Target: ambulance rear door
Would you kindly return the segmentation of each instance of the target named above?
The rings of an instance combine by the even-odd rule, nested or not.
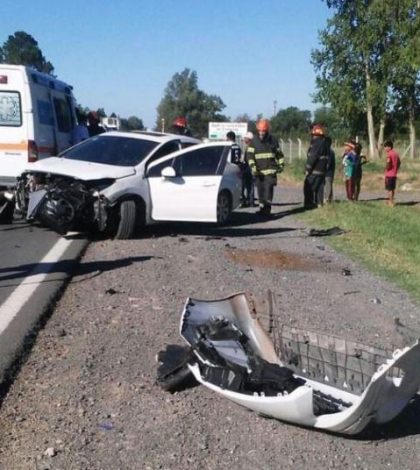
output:
[[[31,103],[25,69],[25,67],[4,64],[0,64],[0,186],[4,186],[11,185],[15,182],[15,178],[22,172],[28,161],[28,142],[30,138],[27,130],[32,128],[32,116]]]

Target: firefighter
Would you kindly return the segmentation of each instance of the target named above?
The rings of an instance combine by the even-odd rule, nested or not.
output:
[[[187,121],[185,117],[181,116],[174,119],[172,126],[172,133],[174,134],[187,136],[191,136],[191,132],[187,125]]]
[[[271,214],[271,210],[274,188],[277,183],[277,173],[283,172],[284,164],[284,156],[279,146],[277,139],[269,133],[269,123],[267,119],[261,119],[256,126],[258,135],[254,137],[247,149],[246,157],[252,172],[258,192],[259,206],[258,214],[266,216]]]
[[[307,155],[307,159],[305,167],[304,194],[304,206],[306,209],[310,209],[322,206],[323,202],[324,185],[328,162],[328,158],[330,151],[330,146],[325,134],[325,130],[323,126],[319,124],[314,124],[311,129],[311,140]]]

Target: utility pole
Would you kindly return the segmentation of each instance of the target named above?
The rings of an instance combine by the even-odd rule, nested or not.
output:
[[[277,100],[274,100],[273,103],[273,116],[275,116],[277,112]]]

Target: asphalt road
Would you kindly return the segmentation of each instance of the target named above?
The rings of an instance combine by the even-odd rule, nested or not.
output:
[[[61,237],[49,230],[35,225],[30,225],[21,220],[17,219],[12,224],[0,225],[0,358],[0,382],[16,356],[25,346],[28,342],[28,336],[51,305],[61,287],[72,274],[80,254],[88,242],[85,238],[76,234],[65,237]]]
[[[22,281],[27,276],[31,273],[37,264],[58,240],[59,236],[52,231],[36,226],[31,225],[21,220],[15,220],[12,224],[0,225],[0,300],[0,305]]]
[[[300,188],[294,190],[278,185],[273,219],[265,221],[255,216],[255,208],[236,211],[231,226],[218,229],[204,224],[167,225],[155,227],[135,240],[102,240],[89,245],[74,276],[43,329],[39,331],[36,342],[7,394],[1,396],[0,419],[0,469],[39,469],[140,470],[171,469],[305,469],[318,470],[337,469],[380,470],[387,468],[418,470],[420,466],[420,398],[416,398],[396,420],[380,427],[374,427],[356,438],[324,433],[261,417],[219,396],[200,385],[171,395],[156,384],[156,354],[170,344],[184,344],[179,335],[180,314],[187,298],[215,299],[240,291],[254,294],[257,310],[263,317],[267,309],[267,289],[275,295],[279,323],[342,337],[380,348],[400,347],[402,339],[395,329],[395,319],[416,330],[420,328],[420,308],[401,290],[336,252],[328,244],[328,239],[308,236],[303,222],[292,216],[300,210],[302,196]],[[342,268],[347,268],[352,275],[342,276]]]

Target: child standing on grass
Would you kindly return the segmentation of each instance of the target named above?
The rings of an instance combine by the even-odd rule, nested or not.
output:
[[[346,142],[344,145],[344,153],[342,158],[342,162],[344,169],[344,176],[347,199],[354,202],[355,182],[354,177],[354,173],[356,161],[356,155],[354,151],[355,147],[355,142]]]
[[[385,171],[385,188],[388,192],[388,198],[387,205],[391,207],[395,205],[394,199],[396,186],[397,176],[401,163],[401,161],[398,153],[393,150],[393,142],[389,140],[384,143],[384,147],[387,154],[386,164]]]

